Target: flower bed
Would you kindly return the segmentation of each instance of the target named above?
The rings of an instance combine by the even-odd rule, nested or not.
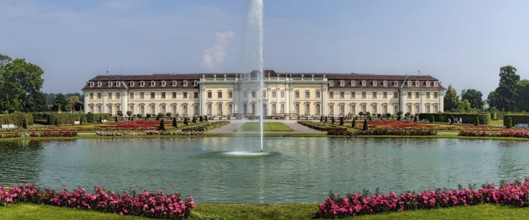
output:
[[[335,196],[331,194],[324,203],[320,204],[316,217],[322,218],[331,218],[353,216],[386,212],[392,212],[421,209],[444,208],[448,207],[473,205],[486,203],[508,205],[515,207],[529,207],[529,177],[523,183],[519,180],[509,183],[502,181],[498,189],[491,183],[484,185],[476,191],[471,189],[463,189],[445,190],[438,189],[433,191],[427,191],[416,194],[408,192],[397,195],[396,193],[371,195],[367,194],[349,194],[344,198]]]
[[[491,132],[480,130],[471,130],[461,131],[459,132],[459,136],[466,136],[487,137],[512,137],[525,138],[529,138],[529,130],[521,129],[504,129],[499,132],[493,133],[495,132]]]
[[[433,129],[427,128],[396,128],[392,129],[388,128],[374,128],[376,129],[364,130],[360,130],[353,133],[355,135],[422,135],[436,135],[437,131]]]
[[[331,124],[318,122],[308,121],[298,121],[298,123],[310,128],[321,131],[338,130],[347,130],[347,129],[338,125]]]
[[[216,121],[214,122],[206,122],[195,125],[191,125],[186,127],[181,130],[183,131],[204,131],[222,126],[231,122],[227,121]]]
[[[30,133],[30,137],[73,137],[77,136],[77,132],[73,131],[44,131],[39,133],[35,132]]]
[[[9,138],[22,137],[22,133],[0,133],[0,138]]]
[[[202,135],[205,133],[202,131],[179,131],[181,130],[175,131],[169,131],[151,130],[147,130],[149,131],[141,132],[110,132],[100,131],[96,132],[97,137],[98,136],[132,136],[153,135],[194,135],[192,136],[198,135]]]
[[[87,193],[86,189],[74,189],[71,193],[65,189],[58,191],[46,188],[42,189],[38,187],[25,184],[26,185],[16,186],[9,188],[0,188],[0,206],[4,206],[8,203],[17,203],[21,202],[39,204],[43,204],[62,207],[93,210],[114,213],[122,215],[133,215],[153,218],[174,219],[182,219],[189,216],[191,209],[195,207],[193,198],[190,195],[185,201],[181,199],[178,193],[164,195],[162,191],[155,193],[144,192],[138,195],[134,192],[130,194],[125,193],[120,194],[110,191],[105,192],[100,186],[96,186],[94,194]]]

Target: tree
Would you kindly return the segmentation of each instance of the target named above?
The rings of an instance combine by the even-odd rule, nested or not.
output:
[[[456,91],[450,84],[447,89],[446,94],[444,98],[444,112],[457,109],[459,106],[459,97]]]
[[[186,125],[187,127],[188,123],[188,118],[186,117],[184,117],[184,123],[183,121],[184,125]]]
[[[174,117],[172,122],[172,126],[175,128],[178,128],[176,117]]]
[[[72,95],[74,96],[70,96],[67,98],[67,102],[65,104],[65,109],[72,112],[72,113],[75,111],[80,111],[82,108],[82,103],[79,98],[79,96]]]
[[[26,62],[25,59],[12,59],[9,57],[4,55],[0,55],[0,95],[0,110],[3,111],[13,112],[18,111],[35,111],[36,106],[35,101],[40,99],[40,92],[43,82],[42,76],[43,70],[38,66],[34,64]]]
[[[463,90],[461,94],[461,98],[462,100],[466,100],[470,103],[470,107],[474,109],[482,110],[483,108],[484,102],[482,99],[482,94],[480,91],[473,89],[469,89],[467,90]]]
[[[460,102],[458,107],[458,111],[463,112],[470,112],[471,110],[471,105],[469,101],[465,99]]]
[[[496,108],[497,106],[498,101],[496,100],[498,100],[496,91],[491,91],[488,96],[487,99],[487,103],[489,106],[489,108]]]
[[[340,126],[343,126],[343,117],[340,117]]]
[[[356,120],[353,118],[351,127],[354,128],[356,127]]]
[[[364,131],[368,130],[368,126],[367,119],[364,120],[363,129]]]
[[[162,119],[160,120],[159,129],[161,130],[165,130],[165,126],[164,119]]]
[[[529,80],[522,80],[517,83],[517,93],[515,98],[517,105],[518,110],[523,111],[529,111]]]
[[[52,111],[56,111],[58,112],[63,111],[67,108],[65,107],[67,100],[66,102],[66,97],[61,93],[54,97],[56,98],[53,101]]]
[[[517,87],[516,86],[519,80],[520,80],[520,76],[516,74],[516,68],[512,66],[505,66],[500,68],[500,74],[499,72],[500,80],[499,85],[496,90],[496,94],[497,102],[495,107],[506,111],[510,111],[515,110],[516,106],[515,95],[516,97],[516,91]]]

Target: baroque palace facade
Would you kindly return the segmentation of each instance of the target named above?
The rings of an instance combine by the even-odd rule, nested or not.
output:
[[[264,90],[262,95],[266,117],[288,118],[293,117],[317,117],[321,115],[350,117],[361,112],[375,114],[395,114],[399,111],[412,114],[441,112],[443,108],[444,90],[438,79],[428,75],[386,75],[364,74],[281,73],[266,69],[263,74],[264,80]],[[206,115],[218,118],[240,114],[248,116],[259,114],[260,108],[256,106],[260,96],[255,79],[257,74],[255,72],[251,74],[225,73],[188,74],[117,75],[99,75],[89,80],[83,89],[85,113],[108,113],[115,115],[119,111],[145,115],[149,114],[168,113],[181,116]]]

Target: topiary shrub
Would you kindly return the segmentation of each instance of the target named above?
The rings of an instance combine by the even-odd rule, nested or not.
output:
[[[186,117],[184,117],[184,123],[183,121],[184,125],[188,126],[188,118]]]
[[[356,127],[356,122],[355,118],[353,118],[351,127],[354,128]]]
[[[343,126],[344,125],[344,121],[343,117],[340,117],[340,126]]]
[[[176,118],[173,118],[172,125],[174,128],[178,128],[177,122]]]
[[[363,129],[364,131],[368,130],[368,124],[367,120],[364,120]]]
[[[511,117],[508,117],[507,126],[505,127],[510,128],[514,127],[513,126],[512,119]]]
[[[160,122],[159,126],[159,130],[165,130],[165,124],[163,119],[161,119]]]

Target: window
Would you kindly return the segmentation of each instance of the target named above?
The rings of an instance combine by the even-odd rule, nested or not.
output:
[[[366,99],[367,97],[367,93],[366,92],[362,92],[362,99]]]
[[[90,82],[90,87],[94,87],[94,82]]]
[[[362,80],[362,86],[366,86],[366,81],[364,80]]]
[[[394,81],[393,84],[395,87],[398,87],[399,84],[398,81]]]
[[[434,82],[434,87],[438,87],[438,82],[436,82],[438,81]]]
[[[166,85],[166,81],[162,81],[161,84],[162,87],[165,87]]]
[[[194,115],[198,115],[199,113],[199,105],[197,104],[195,104],[193,109],[193,113]]]
[[[164,99],[166,98],[166,93],[164,92],[161,93],[161,98]]]
[[[331,105],[329,107],[329,113],[330,115],[334,115],[334,107],[335,106]]]
[[[340,86],[343,86],[341,87],[345,86],[345,81],[344,80],[340,80]]]
[[[351,99],[355,99],[356,97],[356,93],[355,92],[351,92]]]
[[[121,98],[120,94],[121,96],[120,92],[116,92],[116,99],[120,99]]]
[[[252,110],[252,114],[255,114],[256,110],[256,105],[257,104],[253,103],[251,105]]]
[[[356,114],[356,105],[351,105],[351,109],[350,113],[352,114]]]
[[[118,81],[114,83],[117,85],[115,86],[119,87],[120,86],[120,82]]]
[[[102,82],[98,82],[97,84],[99,88],[100,87],[102,86]]]
[[[372,92],[372,97],[373,99],[377,99],[377,92]]]
[[[334,86],[334,81],[332,80],[329,81],[329,86]]]
[[[112,87],[113,84],[110,80],[108,83],[107,81],[107,86],[110,87]]]
[[[188,86],[188,81],[184,80],[183,82],[183,86]],[[186,108],[187,110],[187,106],[185,106]],[[186,112],[187,112],[187,111],[186,110]]]
[[[212,92],[213,91],[209,90],[207,92],[207,98],[211,99],[212,97]]]
[[[415,113],[419,113],[420,109],[420,107],[421,106],[417,105],[415,107]]]
[[[430,81],[426,81],[426,83],[425,81],[426,87],[430,87],[431,84]]]
[[[166,107],[167,106],[163,105],[161,106],[160,107],[160,112],[165,114],[166,112]]]
[[[316,115],[320,115],[321,114],[320,105],[318,102],[317,104],[315,104]]]
[[[196,80],[194,80],[193,83],[194,86],[197,86],[198,85],[198,81]]]
[[[321,97],[320,90],[316,90],[316,98],[320,98]]]
[[[155,81],[151,81],[150,84],[151,87],[154,87],[156,85]]]
[[[178,113],[176,112],[177,110],[177,106],[176,105],[172,105],[172,114],[175,115]]]
[[[217,93],[218,93],[218,98],[222,98],[222,91],[219,90]]]
[[[398,92],[394,92],[393,94],[393,98],[398,98]]]
[[[436,92],[434,92],[434,98],[437,99],[438,97],[438,93]]]
[[[89,93],[90,100],[93,100],[94,96],[94,94],[93,93]]]
[[[373,114],[377,114],[378,113],[378,109],[376,104],[372,105],[372,112]]]
[[[407,81],[407,86],[410,87],[411,87],[412,83],[411,81]]]
[[[388,106],[387,105],[383,105],[383,112],[381,112],[385,114],[388,113]]]
[[[377,81],[373,81],[372,84],[375,88],[377,85]]]
[[[222,106],[220,103],[217,107],[217,115],[223,115]]]
[[[284,112],[285,108],[284,104],[280,104],[280,112],[282,115],[285,111]]]
[[[176,92],[172,92],[172,98],[175,99],[177,98],[177,93]]]
[[[361,112],[366,113],[367,112],[367,108],[365,104],[364,104],[362,105],[361,106]]]
[[[134,87],[134,81],[130,81],[129,84],[130,87]]]
[[[387,87],[387,81],[385,79],[383,82],[383,86],[386,87]]]
[[[429,99],[430,99],[430,92],[426,92],[426,98]]]
[[[355,86],[355,81],[353,80],[350,82],[351,86]]]
[[[299,115],[300,111],[300,107],[299,103],[296,103],[295,106],[295,113]]]
[[[112,92],[109,92],[107,96],[108,96],[108,99],[112,99]]]
[[[281,91],[280,93],[280,97],[283,98],[284,98],[284,91]]]
[[[339,110],[340,115],[344,115],[345,113],[345,105],[341,104],[343,105],[340,105]]]
[[[198,92],[194,92],[194,99],[198,99],[199,97],[199,93]]]
[[[227,107],[228,109],[227,108],[228,112],[228,115],[231,115],[233,111],[233,109],[232,111],[233,107],[231,103],[227,105],[229,106]]]
[[[272,92],[272,98],[276,98],[276,92],[274,89]]]
[[[187,92],[183,92],[183,99],[187,99],[188,97],[188,93]],[[187,112],[187,111],[188,110],[184,111]],[[186,108],[187,110],[187,105]]]
[[[341,91],[340,94],[340,99],[345,99],[345,92]]]
[[[233,98],[233,91],[229,90],[231,91],[228,91],[228,98],[231,98],[229,99]]]
[[[300,98],[300,95],[299,90],[296,90],[295,93],[295,98],[298,99]]]
[[[144,99],[144,92],[140,92],[140,99]]]
[[[155,93],[153,92],[150,93],[150,98],[153,99],[155,99]]]
[[[305,92],[305,98],[308,99],[310,98],[310,92],[311,91],[307,90]]]
[[[172,85],[173,87],[177,86],[177,81],[175,80],[172,81]]]
[[[207,105],[207,115],[212,115],[212,104],[210,103],[208,104]]]
[[[272,103],[271,106],[272,110],[271,108],[272,112],[271,111],[272,115],[275,115],[277,113],[276,110],[276,104]]]
[[[257,92],[253,91],[251,93],[252,98],[256,98],[256,93]]]
[[[412,97],[412,92],[408,92],[408,96],[407,94],[408,99],[411,99]]]
[[[419,92],[415,92],[415,98],[418,99],[420,95]]]
[[[140,87],[144,87],[145,83],[146,82],[142,81],[140,83]]]
[[[310,104],[306,103],[308,104],[305,104],[305,115],[308,115],[306,116],[310,115]]]
[[[387,92],[383,92],[383,98],[386,99],[388,98],[388,93]]]
[[[419,81],[415,81],[415,86],[418,87],[419,87],[419,83],[420,85]]]
[[[329,92],[329,98],[332,99],[334,98],[334,92]]]

